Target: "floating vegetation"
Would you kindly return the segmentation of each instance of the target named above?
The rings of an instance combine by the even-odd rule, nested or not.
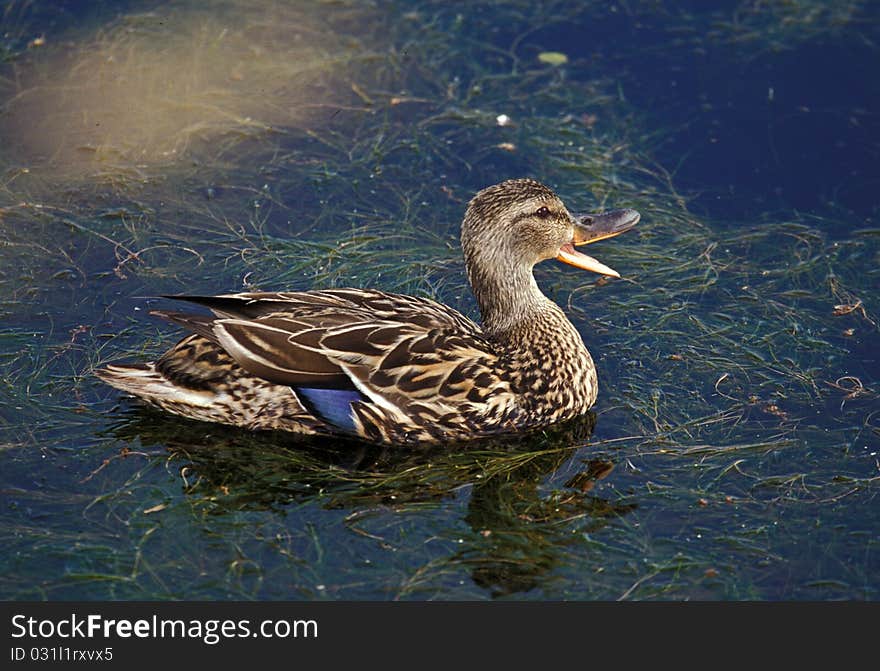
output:
[[[564,53],[558,52],[540,52],[537,57],[540,62],[555,66],[559,66],[568,62],[568,58]]]
[[[724,46],[749,48],[739,52],[738,57],[745,62],[768,52],[777,53],[794,50],[806,43],[825,43],[838,39],[855,39],[869,43],[876,24],[873,3],[869,0],[844,0],[833,2],[822,0],[739,0],[723,3],[665,3],[658,0],[637,0],[613,4],[590,3],[581,8],[582,13],[597,18],[625,14],[635,18],[638,22],[646,21],[667,33],[674,47],[689,46],[704,54],[709,50]]]
[[[228,2],[197,6],[155,4],[146,12],[94,17],[27,47],[42,32],[15,2],[16,30],[0,46],[0,282],[0,456],[3,460],[0,593],[7,599],[335,598],[364,599],[878,598],[877,518],[871,515],[880,482],[877,359],[880,235],[847,215],[772,211],[748,222],[711,220],[690,210],[690,198],[651,154],[666,133],[630,107],[618,81],[572,50],[560,51],[541,31],[612,10],[604,3],[481,3],[469,8],[418,1],[389,9],[356,2],[316,3],[316,7]],[[359,285],[430,296],[476,316],[458,248],[458,226],[467,201],[478,188],[517,175],[541,178],[581,210],[634,206],[644,218],[632,238],[601,253],[625,278],[612,284],[542,263],[536,275],[543,290],[566,309],[598,359],[600,390],[595,419],[512,441],[411,453],[337,441],[309,442],[188,422],[140,408],[98,383],[91,371],[111,360],[149,360],[181,335],[145,315],[160,294]],[[801,41],[859,29],[866,3],[746,2],[722,21],[716,11],[672,14],[659,2],[621,3],[617,9],[660,18],[692,40],[706,28],[719,43],[761,42],[764,48],[796,49]]]
[[[853,0],[829,3],[818,0],[745,0],[737,4],[728,22],[721,19],[715,28],[723,39],[737,44],[750,43],[764,43],[771,51],[794,50],[802,43],[839,37],[846,31],[858,31],[869,26],[872,19],[870,15],[871,3],[866,0]]]

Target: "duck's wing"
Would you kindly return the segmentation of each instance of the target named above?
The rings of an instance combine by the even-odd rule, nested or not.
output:
[[[251,374],[293,388],[318,416],[342,430],[358,433],[371,439],[427,430],[433,425],[448,434],[448,424],[460,425],[463,431],[508,416],[516,402],[493,347],[475,323],[454,310],[430,300],[382,292],[345,290],[268,294],[238,294],[215,297],[177,297],[210,307],[216,318],[165,312],[156,313],[213,340]]]
[[[492,352],[479,326],[456,310],[428,299],[371,290],[340,289],[317,291],[272,293],[244,293],[215,296],[167,296],[208,307],[216,316],[155,310],[156,315],[179,324],[210,339],[225,349],[245,368],[254,374],[276,383],[292,385],[302,384],[351,385],[336,359],[365,361],[379,366],[383,357],[394,354],[391,360],[402,363],[407,355],[404,350],[410,344],[417,348],[412,354],[414,363],[419,354],[418,348],[442,347],[444,343],[415,342],[432,333],[435,340],[445,335],[468,339],[488,355]]]
[[[430,299],[366,289],[333,289],[298,292],[248,292],[215,296],[169,295],[163,297],[194,303],[207,307],[219,317],[232,318],[257,319],[278,313],[298,315],[316,326],[344,325],[360,319],[406,321],[428,328],[446,328],[459,329],[468,332],[481,333],[480,327],[456,310]]]

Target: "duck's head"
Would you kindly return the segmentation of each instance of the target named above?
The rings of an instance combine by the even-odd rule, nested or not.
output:
[[[640,213],[631,209],[614,210],[600,214],[572,215],[557,195],[548,187],[532,179],[513,179],[483,189],[470,201],[462,226],[461,239],[471,284],[487,281],[483,275],[488,273],[511,276],[522,270],[530,272],[535,264],[544,260],[554,258],[579,268],[619,278],[617,272],[593,258],[579,252],[575,247],[615,236],[633,227],[639,221]]]

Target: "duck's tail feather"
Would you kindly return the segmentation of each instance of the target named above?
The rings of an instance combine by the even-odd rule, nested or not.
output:
[[[205,407],[216,399],[217,394],[212,391],[190,389],[176,384],[157,371],[153,362],[145,364],[121,365],[109,365],[102,369],[95,371],[96,376],[109,385],[162,407],[169,402],[197,407]]]
[[[165,375],[152,362],[144,364],[124,365],[110,365],[94,372],[104,382],[122,391],[137,397],[150,404],[178,415],[192,419],[233,425],[251,429],[277,429],[304,434],[323,433],[324,424],[305,409],[299,399],[290,387],[282,386],[248,375],[243,371],[224,380],[194,388],[179,383]]]

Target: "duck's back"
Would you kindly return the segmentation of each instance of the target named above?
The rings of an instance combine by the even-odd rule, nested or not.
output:
[[[485,336],[478,325],[457,311],[428,299],[376,291],[342,289],[284,293],[248,293],[209,297],[176,297],[208,307],[214,315],[162,311],[154,313],[194,331],[154,363],[138,366],[110,366],[99,373],[105,381],[165,409],[184,416],[254,428],[282,429],[304,433],[347,433],[380,442],[460,440],[511,429],[521,411],[499,359],[498,347]]]

